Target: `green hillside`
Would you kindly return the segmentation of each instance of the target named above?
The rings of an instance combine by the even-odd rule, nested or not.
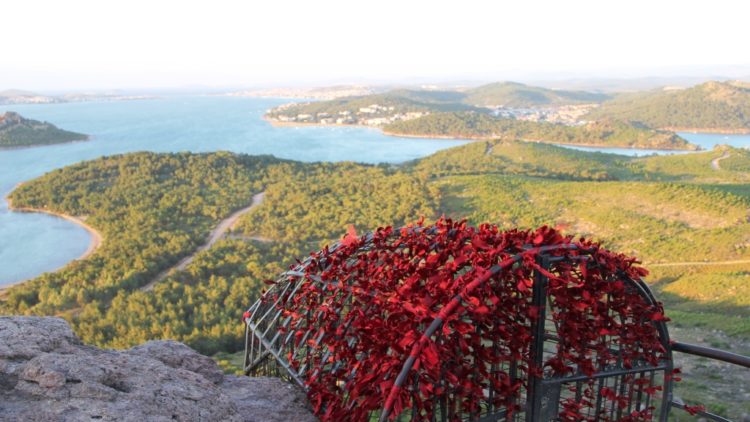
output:
[[[601,107],[592,111],[586,118],[591,119],[616,119],[641,123],[654,128],[667,128],[724,131],[750,131],[750,88],[745,84],[729,82],[708,82],[683,90],[661,90],[623,95],[603,103]]]
[[[446,136],[458,138],[489,139],[494,138],[527,140],[563,144],[656,149],[696,149],[696,147],[674,133],[643,128],[612,120],[593,122],[578,126],[569,126],[544,122],[534,122],[504,118],[497,118],[483,113],[462,112],[458,113],[435,113],[415,119],[393,123],[383,127],[387,134],[429,137]]]
[[[393,107],[392,111],[388,109],[389,114],[426,111],[449,111],[470,110],[475,108],[461,102],[464,95],[458,92],[450,91],[432,91],[410,90],[403,89],[391,91],[385,93],[343,98],[333,100],[298,104],[287,107],[278,108],[269,112],[267,116],[272,118],[284,114],[290,115],[327,113],[333,115],[337,115],[341,112],[356,112],[361,108],[365,108],[375,105],[383,107]]]
[[[5,147],[10,147],[44,145],[69,142],[89,139],[87,135],[68,131],[60,129],[49,123],[23,118],[19,114],[12,112],[7,112],[0,116],[0,148]]]
[[[726,149],[684,155],[638,158],[570,150],[550,145],[495,140],[475,142],[399,166],[346,163],[304,163],[226,153],[192,154],[138,153],[108,157],[69,166],[26,183],[11,194],[14,205],[42,208],[88,217],[86,221],[102,233],[105,241],[92,257],[9,289],[0,297],[0,313],[60,315],[68,319],[85,342],[108,347],[127,347],[150,339],[169,338],[183,341],[205,353],[231,353],[242,349],[241,311],[258,297],[264,283],[310,251],[341,238],[350,223],[361,233],[385,225],[401,225],[423,216],[432,221],[443,214],[477,223],[488,221],[507,227],[555,226],[568,233],[596,238],[612,249],[636,255],[653,271],[648,278],[682,338],[745,353],[750,336],[745,288],[750,257],[750,186],[745,165],[750,159],[750,150]],[[232,235],[197,255],[188,267],[155,284],[153,290],[141,291],[157,274],[197,249],[213,226],[262,191],[266,193],[263,204],[241,218]],[[716,408],[743,401],[739,392],[731,390],[712,400]],[[701,390],[686,382],[686,397],[700,398]],[[727,153],[720,169],[713,169],[710,161]],[[709,375],[694,379],[698,386],[713,382]],[[736,374],[727,374],[727,382],[740,382]],[[734,406],[730,416],[749,409]]]
[[[611,97],[604,94],[594,93],[583,91],[576,91],[556,90],[526,85],[513,82],[498,82],[471,89],[465,92],[467,96],[462,100],[468,104],[479,106],[498,106],[522,108],[524,107],[555,106],[575,104],[588,104],[601,102]]]

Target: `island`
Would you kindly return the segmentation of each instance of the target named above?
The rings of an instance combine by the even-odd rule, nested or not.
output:
[[[655,129],[639,123],[611,117],[582,119],[603,102],[612,99],[610,95],[580,91],[567,91],[536,87],[510,82],[503,82],[462,90],[425,90],[401,89],[378,94],[338,98],[334,100],[285,104],[268,111],[264,118],[275,125],[354,125],[381,128],[386,135],[432,138],[477,139],[514,139],[550,143],[585,146],[677,150],[695,150],[700,149],[671,131]]]
[[[23,147],[46,145],[88,140],[90,136],[83,134],[61,129],[50,123],[25,118],[17,113],[9,111],[0,116],[0,148]]]

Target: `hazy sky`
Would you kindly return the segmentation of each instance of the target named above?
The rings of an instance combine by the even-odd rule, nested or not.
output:
[[[590,1],[568,0],[540,1],[416,1],[412,0],[344,1],[253,1],[161,1],[10,0],[3,3],[0,24],[0,88],[53,89],[172,87],[192,85],[244,86],[414,79],[524,79],[579,76],[620,77],[672,74],[694,70],[716,73],[733,65],[750,66],[749,32],[750,2],[743,0],[680,1],[664,0]]]

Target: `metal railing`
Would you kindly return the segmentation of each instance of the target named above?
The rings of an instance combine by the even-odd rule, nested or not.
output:
[[[667,355],[656,365],[644,364],[627,367],[619,365],[603,368],[593,375],[578,374],[556,377],[529,377],[527,390],[517,400],[521,411],[510,417],[505,408],[493,408],[491,403],[493,392],[491,386],[487,391],[489,401],[481,413],[462,415],[463,419],[475,421],[548,421],[557,417],[558,403],[571,386],[580,387],[581,383],[593,379],[597,380],[597,389],[625,389],[627,379],[634,377],[650,377],[649,385],[628,385],[626,388],[663,387],[662,395],[652,397],[657,402],[642,401],[639,393],[636,401],[627,404],[627,409],[655,406],[660,421],[666,421],[672,408],[686,410],[686,404],[673,397],[671,375],[673,366],[672,352],[684,353],[750,368],[750,358],[722,350],[670,341],[666,325],[661,321],[653,321],[659,340]],[[310,257],[280,276],[272,289],[276,291],[275,300],[260,300],[249,308],[246,322],[246,344],[244,368],[247,375],[277,375],[306,388],[306,380],[325,368],[296,367],[289,362],[293,357],[312,353],[303,346],[310,343],[315,348],[325,341],[324,335],[313,327],[304,333],[304,337],[295,341],[303,347],[295,346],[294,332],[289,330],[291,318],[282,313],[284,298],[292,298],[304,280],[324,285],[328,284],[315,275],[305,272],[311,262]],[[553,348],[560,341],[544,323],[544,312],[540,321],[532,327],[534,340],[532,354],[539,365],[548,348]],[[547,271],[552,263],[581,257],[570,257],[560,251],[566,247],[537,247],[539,266]],[[545,288],[547,276],[537,271],[534,278],[533,304],[540,309],[547,307]],[[647,285],[641,280],[622,279],[634,289],[645,303],[656,304],[656,300]],[[408,381],[416,353],[411,353],[394,383],[396,389]],[[492,277],[521,260],[520,253],[488,269],[487,278]],[[616,419],[622,409],[597,405],[591,415],[611,415],[610,420]],[[445,400],[451,401],[447,394],[437,400],[435,408],[442,409],[434,420],[452,419],[450,411],[445,412]],[[424,328],[424,336],[431,337],[441,326],[446,315],[442,315]],[[387,400],[381,411],[369,414],[375,420],[389,420],[390,407]],[[706,411],[698,411],[697,415],[716,421],[730,420]],[[343,300],[349,300],[352,296],[348,286],[340,290]],[[315,316],[317,309],[296,310]],[[515,376],[517,369],[511,363],[507,370]],[[548,251],[557,252],[564,256],[546,255]],[[339,245],[334,245],[329,251],[334,252]],[[452,309],[449,303],[443,309]],[[578,250],[580,256],[587,251]],[[372,239],[372,233],[365,238]]]
[[[722,350],[708,347],[678,342],[673,342],[671,346],[672,351],[723,362],[750,369],[750,357],[745,356]],[[703,410],[698,410],[695,415],[719,422],[732,422],[728,418]],[[680,400],[672,398],[671,407],[683,410],[686,410],[686,404]],[[748,379],[750,379],[750,373],[748,373]]]

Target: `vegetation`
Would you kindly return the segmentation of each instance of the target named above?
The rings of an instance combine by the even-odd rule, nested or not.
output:
[[[240,156],[227,153],[199,154],[164,154],[140,153],[99,159],[59,169],[22,186],[11,195],[14,206],[45,209],[87,217],[87,223],[101,231],[106,241],[89,260],[73,263],[57,273],[49,273],[9,290],[2,306],[6,313],[57,314],[68,316],[85,341],[112,347],[126,347],[157,336],[180,339],[204,352],[233,351],[240,347],[236,315],[259,290],[260,281],[281,271],[292,259],[320,246],[322,240],[334,241],[350,222],[363,229],[408,221],[420,215],[434,215],[437,201],[422,179],[384,167],[353,164],[305,164],[282,161],[269,157]],[[198,256],[189,269],[157,284],[153,291],[140,292],[157,274],[197,248],[213,226],[236,209],[250,203],[253,194],[265,190],[267,204],[257,210],[259,225],[246,220],[242,226],[253,232],[280,240],[272,243],[240,241],[225,241]]]
[[[0,115],[0,148],[26,146],[43,145],[70,142],[88,139],[89,136],[60,129],[49,123],[24,118],[13,112],[6,112],[4,115]]]
[[[746,132],[750,131],[750,87],[744,84],[734,82],[708,82],[685,90],[660,90],[643,93],[621,95],[610,101],[604,102],[601,107],[592,111],[586,118],[591,119],[615,119],[640,123],[653,128],[698,129],[713,131],[737,131]]]
[[[267,116],[273,118],[283,114],[293,115],[302,114],[316,115],[320,113],[327,113],[331,115],[337,115],[341,112],[347,112],[354,113],[361,108],[367,108],[374,104],[384,107],[393,107],[392,111],[388,109],[389,114],[414,112],[435,111],[450,111],[471,110],[476,108],[462,103],[463,94],[453,91],[427,91],[402,89],[380,94],[361,96],[347,97],[333,100],[298,104],[270,111]]]
[[[420,218],[435,219],[442,214],[476,223],[490,221],[505,227],[530,227],[546,224],[603,241],[607,247],[639,256],[652,271],[648,278],[681,334],[726,332],[740,346],[750,340],[746,291],[750,253],[750,184],[747,171],[750,151],[730,148],[684,155],[639,158],[577,151],[544,144],[496,140],[475,142],[396,167],[341,163],[302,163],[226,153],[196,154],[127,154],[94,160],[59,169],[21,186],[12,195],[14,204],[83,216],[104,235],[104,243],[91,258],[9,289],[0,302],[0,313],[61,315],[72,321],[77,333],[87,342],[109,347],[125,347],[155,338],[175,338],[207,354],[222,353],[222,359],[242,348],[241,313],[259,294],[265,283],[310,251],[341,238],[350,223],[361,233],[385,225],[400,225]],[[264,203],[241,218],[232,235],[199,254],[186,270],[171,275],[148,291],[140,290],[157,274],[197,248],[218,221],[251,202],[252,194],[266,191]],[[719,170],[711,168],[711,160],[729,153]],[[731,399],[731,391],[715,403]]]
[[[577,104],[599,103],[609,98],[608,95],[583,91],[575,91],[555,90],[531,86],[513,82],[500,82],[480,86],[469,90],[465,92],[466,96],[463,101],[468,104],[479,106],[498,106],[522,108],[545,106],[543,107]]]
[[[641,128],[617,121],[598,121],[579,126],[569,126],[544,122],[535,122],[504,118],[496,118],[486,114],[467,112],[460,113],[435,113],[416,119],[392,123],[383,129],[389,134],[431,137],[436,136],[448,136],[458,138],[477,138],[488,139],[492,138],[528,140],[564,144],[657,149],[696,149],[696,147],[674,133]]]

